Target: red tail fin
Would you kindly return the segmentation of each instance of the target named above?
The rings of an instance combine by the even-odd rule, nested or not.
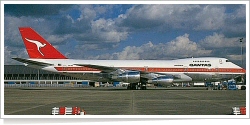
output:
[[[31,28],[29,27],[20,27],[19,30],[22,36],[22,38],[26,47],[26,49],[30,58],[47,59],[65,59],[67,58],[56,49],[48,42],[41,36]]]

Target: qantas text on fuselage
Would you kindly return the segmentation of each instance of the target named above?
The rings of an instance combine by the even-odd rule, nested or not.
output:
[[[207,67],[211,67],[213,65],[209,64],[189,64],[189,66],[193,67],[194,66],[198,66]]]

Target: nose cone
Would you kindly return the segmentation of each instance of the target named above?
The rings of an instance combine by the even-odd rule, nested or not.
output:
[[[244,73],[245,75],[246,71],[246,70],[242,68],[242,73]]]

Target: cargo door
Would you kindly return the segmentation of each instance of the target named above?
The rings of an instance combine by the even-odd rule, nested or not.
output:
[[[144,71],[147,72],[148,72],[148,66],[144,66]]]
[[[67,71],[67,66],[65,65],[63,65],[62,69],[63,73],[66,73]]]
[[[184,66],[184,73],[188,73],[188,66]]]

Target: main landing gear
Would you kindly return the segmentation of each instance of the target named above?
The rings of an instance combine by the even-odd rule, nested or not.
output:
[[[142,90],[146,90],[146,83],[130,83],[127,88],[129,90],[137,90],[141,89]]]

